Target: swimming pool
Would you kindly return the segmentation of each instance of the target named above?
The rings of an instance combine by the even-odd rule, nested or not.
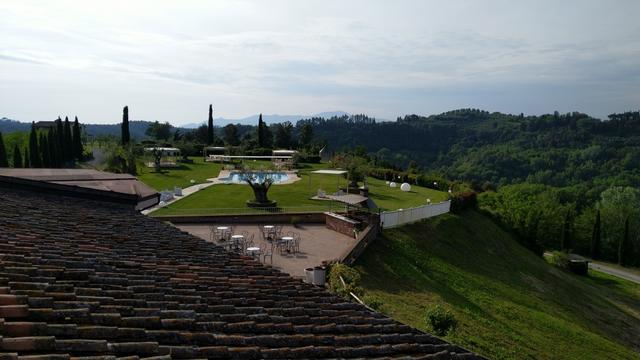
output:
[[[246,184],[245,178],[249,174],[255,177],[257,182],[263,182],[267,177],[273,179],[273,184],[281,183],[287,181],[289,178],[287,174],[283,172],[253,172],[249,173],[237,172],[232,172],[227,178],[221,179],[224,183],[237,184]]]

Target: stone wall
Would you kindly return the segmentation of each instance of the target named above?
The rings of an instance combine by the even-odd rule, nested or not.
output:
[[[326,227],[329,229],[348,236],[352,237],[356,236],[355,230],[360,223],[356,221],[344,218],[344,217],[338,214],[332,213],[325,213],[325,219]]]
[[[325,213],[300,213],[294,214],[278,213],[276,214],[262,214],[240,215],[217,215],[195,216],[157,216],[153,218],[174,223],[230,223],[241,224],[246,223],[250,224],[269,223],[277,223],[290,224],[293,217],[299,223],[325,223]]]

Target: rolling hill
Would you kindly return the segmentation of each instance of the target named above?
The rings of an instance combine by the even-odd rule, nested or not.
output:
[[[515,239],[485,216],[470,210],[461,216],[448,214],[415,224],[385,231],[382,237],[372,244],[354,266],[362,275],[362,282],[367,292],[384,301],[381,311],[407,324],[426,330],[425,313],[427,307],[434,304],[442,304],[453,311],[459,323],[457,330],[445,337],[451,341],[488,357],[498,359],[637,359],[640,343],[640,286],[599,273],[590,273],[590,277],[580,277],[559,270],[519,245]]]

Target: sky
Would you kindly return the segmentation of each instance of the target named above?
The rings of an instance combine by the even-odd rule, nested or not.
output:
[[[168,121],[175,125],[206,121],[209,103],[214,105],[215,117],[239,118],[255,114],[309,114],[339,110],[393,120],[406,114],[429,115],[460,108],[474,108],[518,114],[581,111],[604,119],[609,113],[640,109],[640,0],[590,0],[376,1],[302,1],[194,1],[63,1],[0,1],[0,116],[23,121],[49,120],[61,116],[78,116],[82,123],[119,123],[123,106],[128,105],[131,119]]]

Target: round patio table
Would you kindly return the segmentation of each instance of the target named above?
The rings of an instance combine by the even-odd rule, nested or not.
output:
[[[246,250],[249,255],[255,255],[255,254],[260,252],[260,248],[258,247],[248,247]]]

